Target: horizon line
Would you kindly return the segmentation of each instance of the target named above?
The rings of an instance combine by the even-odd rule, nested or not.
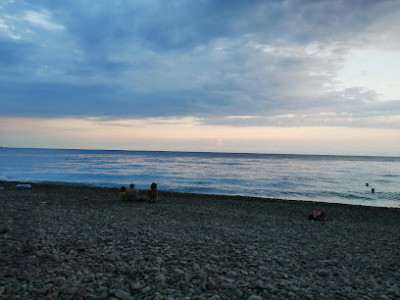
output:
[[[400,156],[386,155],[371,155],[337,154],[316,154],[308,153],[310,154],[298,153],[272,153],[250,152],[237,152],[215,151],[195,151],[173,150],[154,150],[114,149],[101,149],[79,148],[60,148],[52,147],[48,148],[44,147],[15,147],[1,146],[0,149],[30,149],[53,150],[80,151],[101,151],[124,152],[142,152],[165,153],[177,153],[200,154],[222,154],[245,155],[258,155],[262,156],[265,155],[288,156],[308,156],[331,157],[345,157],[368,158],[400,158]]]

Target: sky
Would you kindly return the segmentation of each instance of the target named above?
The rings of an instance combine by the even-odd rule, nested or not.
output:
[[[44,0],[33,1],[15,0],[0,0],[0,146],[11,147],[197,151],[400,156],[400,1],[336,0],[239,1],[233,0],[136,0],[132,1]]]

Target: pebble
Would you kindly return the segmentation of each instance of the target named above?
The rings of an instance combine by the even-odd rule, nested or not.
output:
[[[151,291],[151,287],[149,286],[146,287],[141,290],[142,293],[146,294]]]
[[[160,265],[163,261],[164,260],[160,257],[156,257],[156,261],[155,259],[156,263],[156,265]]]
[[[66,290],[66,294],[75,295],[77,292],[78,288],[76,287],[71,287]]]
[[[260,279],[255,282],[255,283],[258,288],[263,289],[264,288],[264,284],[262,280],[260,280]]]
[[[177,292],[176,291],[175,289],[167,288],[165,291],[166,294],[171,295]]]
[[[157,281],[161,283],[165,283],[166,279],[166,278],[164,274],[160,274],[156,276],[155,279]]]
[[[267,286],[265,286],[267,290],[273,294],[276,292],[276,288],[273,284],[269,283],[267,284],[265,285]]]
[[[325,269],[319,269],[315,271],[316,274],[321,277],[325,278],[329,276],[330,272],[329,270]]]
[[[116,295],[114,296],[121,300],[133,300],[133,297],[130,296],[130,294],[122,290],[117,290],[114,295]]]
[[[215,289],[217,285],[216,286],[216,282],[213,279],[209,277],[207,280],[207,282],[206,286],[207,290],[211,290]]]
[[[176,268],[175,267],[174,272],[179,275],[183,275],[185,273],[182,269],[178,268]]]
[[[192,267],[195,272],[199,272],[200,271],[200,267],[199,264],[195,263],[194,263]]]
[[[105,267],[105,271],[109,273],[114,273],[114,272],[116,269],[114,265],[112,264],[107,264]]]
[[[241,290],[237,289],[235,292],[235,293],[236,298],[240,298],[239,299],[243,297],[243,292]]]
[[[142,289],[143,288],[142,284],[141,284],[137,282],[133,283],[132,283],[131,287],[132,289],[137,291]]]

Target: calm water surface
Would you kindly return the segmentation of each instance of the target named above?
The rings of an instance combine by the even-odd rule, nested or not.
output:
[[[377,206],[400,207],[400,157],[373,157],[255,154],[210,153],[131,151],[36,149],[0,148],[0,179],[35,182],[77,183],[97,186],[116,187],[134,182],[141,189],[148,188],[151,182],[157,182],[161,190],[184,192],[255,196],[281,198],[291,200],[308,200]],[[372,195],[371,188],[375,188],[376,192]],[[371,185],[366,188],[365,183]]]

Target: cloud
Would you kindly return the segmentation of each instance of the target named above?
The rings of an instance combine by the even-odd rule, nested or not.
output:
[[[35,11],[25,11],[22,17],[22,19],[28,21],[30,24],[44,28],[48,30],[63,30],[64,26],[55,23],[52,19],[51,13],[48,11],[44,10],[39,12]]]
[[[8,16],[4,15],[0,18],[0,32],[9,37],[12,39],[17,40],[21,38],[20,36],[15,33],[14,32],[14,28],[8,24],[7,20],[8,18]]]
[[[95,1],[44,2],[8,1],[0,6],[0,72],[3,87],[0,91],[1,116],[47,117],[97,117],[112,120],[157,117],[197,118],[208,124],[272,125],[285,126],[339,124],[350,126],[382,126],[399,128],[396,119],[383,123],[378,119],[393,114],[393,108],[398,109],[400,97],[382,102],[379,91],[366,87],[341,85],[337,78],[338,71],[344,66],[351,50],[372,47],[398,50],[400,45],[399,20],[400,5],[395,1],[206,1],[199,2],[185,1]]]

